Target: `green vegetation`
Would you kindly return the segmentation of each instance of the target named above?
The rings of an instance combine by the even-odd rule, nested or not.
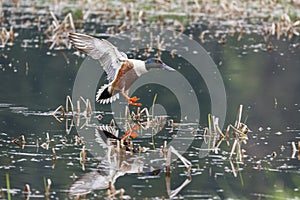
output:
[[[10,174],[6,173],[6,182],[7,192],[7,196],[8,200],[11,200],[10,189],[10,182],[9,175]]]

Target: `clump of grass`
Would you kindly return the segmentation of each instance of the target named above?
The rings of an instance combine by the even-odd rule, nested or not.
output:
[[[237,157],[237,158],[241,163],[243,156],[244,152],[241,147],[242,143],[246,143],[248,139],[247,133],[249,132],[249,128],[246,124],[241,122],[242,116],[243,105],[240,105],[235,123],[232,125],[233,124],[228,125],[227,129],[225,134],[223,134],[218,124],[218,118],[214,116],[208,115],[208,128],[204,128],[204,141],[207,143],[206,135],[209,134],[208,137],[208,146],[209,150],[211,142],[213,145],[212,150],[213,150],[217,153],[218,149],[223,141],[226,140],[228,146],[230,146],[229,140],[230,134],[231,133],[233,137],[234,141],[229,158],[232,159],[233,154],[236,153]],[[213,140],[213,142],[210,141]]]
[[[231,132],[234,138],[234,142],[232,146],[232,149],[230,155],[230,160],[235,150],[237,154],[237,159],[242,162],[242,157],[243,159],[241,145],[243,143],[247,143],[248,138],[247,134],[249,131],[249,130],[248,126],[244,123],[241,122],[242,115],[243,105],[240,105],[240,108],[239,108],[236,121],[234,125],[229,125],[226,132],[226,135],[229,135],[230,128],[233,131]]]

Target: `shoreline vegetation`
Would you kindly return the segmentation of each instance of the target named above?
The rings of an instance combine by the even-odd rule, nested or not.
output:
[[[298,41],[300,32],[300,0],[288,0],[284,1],[266,0],[245,1],[241,0],[234,1],[228,0],[211,1],[205,0],[179,0],[129,1],[125,0],[117,1],[75,0],[47,0],[41,1],[19,0],[0,0],[0,25],[1,29],[0,36],[2,46],[9,42],[13,42],[15,35],[14,30],[20,28],[36,28],[45,34],[52,43],[50,50],[55,46],[52,44],[65,43],[64,47],[71,48],[66,42],[57,41],[67,37],[61,35],[70,31],[84,28],[84,24],[94,23],[95,26],[107,26],[106,34],[112,35],[124,32],[126,30],[142,26],[150,26],[170,29],[179,31],[183,33],[190,26],[198,25],[202,28],[199,37],[201,42],[205,42],[205,40],[208,36],[218,38],[223,44],[227,35],[236,37],[239,41],[244,35],[255,33],[263,36],[264,42],[269,43],[269,37],[273,37],[279,39],[285,38]]]

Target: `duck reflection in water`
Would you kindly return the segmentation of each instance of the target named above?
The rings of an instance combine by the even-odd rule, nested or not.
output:
[[[159,153],[164,152],[165,157],[164,162],[160,167],[152,167],[145,162],[145,158],[140,148],[138,149],[133,149],[132,143],[124,140],[124,137],[118,137],[118,130],[117,130],[110,126],[100,126],[95,129],[97,141],[106,151],[106,156],[99,159],[99,163],[96,169],[83,175],[71,185],[70,190],[69,188],[70,195],[75,195],[80,196],[91,192],[95,190],[109,189],[108,197],[114,197],[115,195],[124,193],[124,189],[116,190],[114,185],[118,178],[127,174],[143,174],[145,177],[150,176],[158,176],[162,171],[166,171],[166,186],[168,195],[171,199],[178,194],[182,188],[192,181],[189,173],[192,163],[182,156],[171,146],[164,148],[159,151],[157,156],[160,161],[163,159],[159,158]],[[179,187],[172,191],[170,185],[170,174],[171,154],[173,153],[178,156],[187,169],[187,178]]]

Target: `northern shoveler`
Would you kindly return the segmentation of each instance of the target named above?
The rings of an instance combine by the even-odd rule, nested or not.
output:
[[[140,99],[135,96],[131,98],[126,94],[133,83],[140,76],[145,73],[149,70],[153,68],[161,68],[170,71],[176,71],[167,65],[159,59],[155,58],[150,58],[145,61],[134,59],[129,59],[125,53],[121,52],[113,45],[108,41],[104,39],[100,39],[92,37],[88,35],[77,33],[70,33],[69,37],[72,44],[74,48],[90,56],[99,62],[107,74],[107,79],[109,83],[102,86],[98,91],[96,97],[96,101],[104,104],[112,102],[119,98],[119,93],[121,93],[127,100],[129,104],[136,106],[141,106],[141,104],[135,102]]]

